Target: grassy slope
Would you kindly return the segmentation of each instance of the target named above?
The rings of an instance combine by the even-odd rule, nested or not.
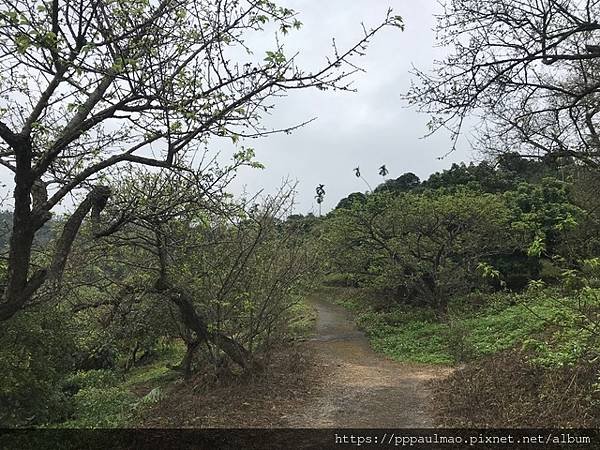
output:
[[[569,324],[577,319],[577,314],[566,304],[544,296],[521,296],[506,294],[499,294],[462,299],[451,304],[448,321],[444,323],[437,321],[430,310],[404,306],[384,307],[382,302],[356,289],[340,288],[324,288],[324,294],[334,301],[347,307],[356,314],[358,324],[367,334],[374,349],[394,359],[401,361],[448,365],[479,358],[513,348],[535,350],[534,359],[544,365],[558,365],[576,360],[582,350],[585,334],[579,333],[575,335],[567,330],[551,324]]]
[[[289,325],[289,333],[291,339],[302,339],[312,334],[314,330],[317,314],[313,307],[308,304],[305,300],[301,300],[293,305],[290,312],[294,319]]]

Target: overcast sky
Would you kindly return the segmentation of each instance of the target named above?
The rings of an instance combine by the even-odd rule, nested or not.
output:
[[[400,97],[410,87],[412,64],[422,69],[431,68],[434,59],[443,55],[445,50],[434,47],[434,14],[440,10],[436,0],[388,0],[285,0],[283,4],[297,11],[304,26],[286,39],[287,55],[299,49],[301,66],[311,69],[319,67],[330,48],[331,38],[335,37],[339,48],[345,48],[360,39],[362,32],[360,23],[364,22],[367,28],[380,22],[390,7],[405,20],[405,31],[389,28],[375,37],[365,56],[357,60],[366,71],[356,77],[357,93],[321,91],[317,90],[297,91],[280,101],[272,117],[266,119],[266,124],[273,127],[291,125],[314,117],[318,120],[289,135],[282,134],[245,142],[256,150],[258,160],[267,167],[263,170],[243,170],[233,186],[234,192],[239,193],[246,187],[250,193],[262,189],[266,192],[274,192],[285,178],[298,181],[297,212],[303,213],[319,211],[314,198],[316,184],[325,183],[326,194],[322,211],[334,208],[339,200],[351,192],[367,190],[365,183],[353,175],[353,168],[359,165],[364,178],[374,187],[382,181],[377,169],[385,163],[390,172],[388,178],[395,178],[406,172],[413,172],[423,179],[433,172],[449,167],[453,162],[473,160],[473,154],[465,138],[460,141],[458,150],[442,160],[437,159],[447,153],[451,145],[448,135],[441,134],[425,139],[427,116],[407,107]],[[214,143],[225,153],[230,153],[225,143]]]

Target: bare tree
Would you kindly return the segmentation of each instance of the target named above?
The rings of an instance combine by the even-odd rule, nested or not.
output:
[[[333,47],[333,55],[315,72],[307,73],[295,65],[295,57],[287,55],[277,39],[272,50],[257,58],[243,41],[249,32],[262,31],[268,21],[284,33],[301,25],[292,10],[278,6],[269,0],[52,0],[45,2],[33,0],[9,0],[0,7],[0,164],[15,175],[13,223],[8,260],[8,272],[0,306],[0,321],[6,320],[19,311],[46,282],[60,280],[73,242],[87,213],[98,219],[112,192],[106,185],[106,174],[122,163],[134,163],[179,171],[190,165],[189,152],[206,144],[211,136],[229,136],[235,141],[241,136],[256,136],[271,132],[260,127],[260,115],[273,106],[269,100],[293,88],[350,89],[346,77],[360,69],[351,61],[362,54],[373,35],[386,26],[402,26],[400,18],[388,14],[380,25],[364,31],[364,36],[345,52]],[[51,218],[51,211],[73,192],[88,192],[65,223],[51,265],[33,271],[31,263],[32,244],[37,231]],[[247,59],[236,56],[247,51]],[[99,228],[97,236],[108,234]]]
[[[455,144],[465,118],[470,115],[478,115],[483,122],[479,138],[485,149],[496,151],[519,151],[526,156],[575,159],[591,167],[598,167],[600,162],[598,124],[600,81],[600,2],[593,0],[450,0],[443,3],[444,11],[438,18],[437,31],[439,44],[450,48],[449,55],[437,63],[433,73],[416,71],[418,81],[405,98],[433,115],[430,124],[432,133],[444,127],[453,133]]]

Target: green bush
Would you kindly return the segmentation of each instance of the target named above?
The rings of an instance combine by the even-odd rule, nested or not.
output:
[[[467,342],[474,350],[476,355],[485,355],[495,353],[519,345],[531,336],[544,330],[547,324],[545,318],[547,316],[541,307],[534,306],[535,311],[541,314],[540,316],[534,314],[528,309],[522,305],[515,305],[498,312],[492,308],[463,321],[463,326],[468,329]]]
[[[533,336],[524,342],[524,349],[528,350],[532,355],[530,359],[532,363],[548,367],[560,367],[574,365],[582,361],[597,361],[600,357],[600,338],[597,331],[600,321],[600,289],[586,288],[563,297],[559,292],[548,290],[537,293],[538,309],[544,308],[542,312],[537,311],[540,316],[544,313],[547,326],[545,333]]]
[[[292,305],[289,312],[290,312],[291,319],[288,326],[288,333],[291,339],[303,338],[312,334],[315,324],[317,318],[317,314],[313,307],[304,301],[298,301]]]
[[[9,427],[30,426],[63,420],[69,412],[67,397],[61,389],[61,380],[72,367],[71,356],[74,350],[73,332],[69,328],[68,316],[59,307],[48,307],[41,310],[25,310],[3,324],[0,331],[0,427]]]

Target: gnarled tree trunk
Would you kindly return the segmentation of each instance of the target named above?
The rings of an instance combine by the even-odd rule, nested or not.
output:
[[[198,341],[198,345],[202,342],[211,343],[221,350],[233,361],[243,369],[246,370],[255,367],[251,360],[250,352],[239,343],[232,338],[220,332],[210,332],[205,320],[196,311],[193,305],[193,301],[186,292],[173,286],[163,275],[156,285],[157,290],[162,293],[167,293],[169,298],[178,308],[185,326],[196,334]]]

